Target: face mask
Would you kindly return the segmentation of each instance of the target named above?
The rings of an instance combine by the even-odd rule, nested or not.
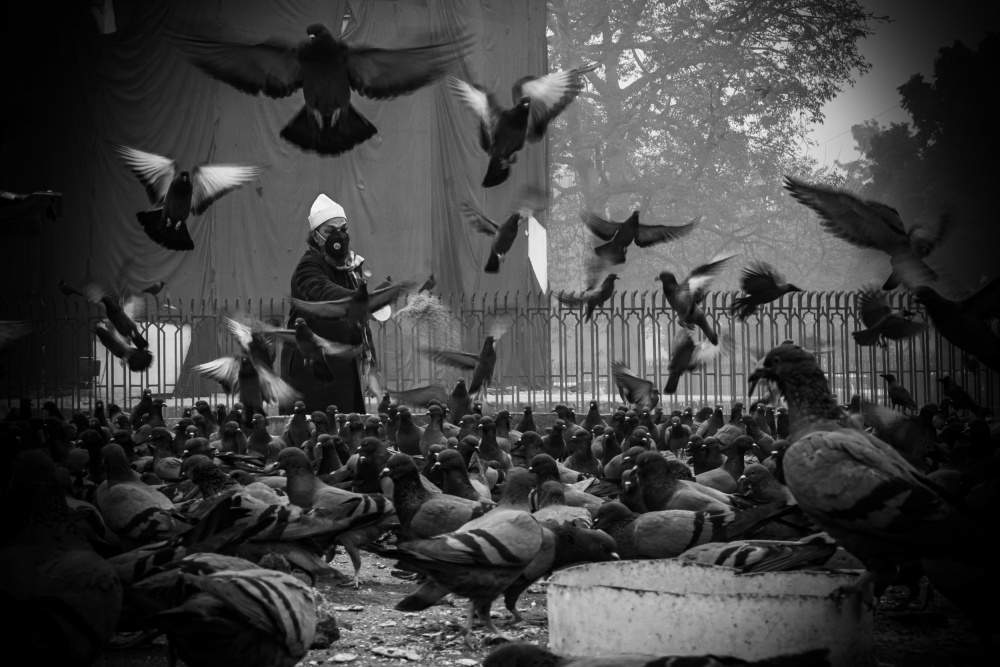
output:
[[[334,229],[324,243],[324,249],[327,254],[336,261],[345,261],[349,256],[349,248],[350,238],[346,229]]]

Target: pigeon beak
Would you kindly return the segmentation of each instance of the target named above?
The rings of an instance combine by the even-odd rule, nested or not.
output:
[[[431,467],[432,472],[433,471],[436,470],[440,468],[440,464],[439,462],[435,462]]]
[[[384,468],[380,473],[379,475],[379,479],[381,479],[385,478],[389,476],[390,472],[388,468]]]
[[[278,466],[277,462],[275,462],[265,466],[262,470],[263,473],[268,474],[272,473]]]
[[[615,560],[621,560],[619,554],[615,552],[613,552],[609,555]]]

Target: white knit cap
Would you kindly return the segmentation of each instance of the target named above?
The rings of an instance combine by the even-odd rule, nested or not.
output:
[[[346,221],[346,215],[342,206],[332,200],[324,194],[320,194],[311,206],[310,213],[308,219],[310,225],[310,229],[314,230],[321,225],[329,220],[337,218],[342,218]]]

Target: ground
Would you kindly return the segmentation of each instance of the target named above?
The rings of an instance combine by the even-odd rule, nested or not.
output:
[[[366,553],[362,570],[362,584],[360,591],[323,581],[318,586],[321,610],[330,610],[336,618],[341,637],[325,649],[311,651],[299,664],[304,666],[345,664],[351,667],[392,665],[396,667],[426,665],[453,667],[478,665],[496,644],[484,644],[485,634],[478,625],[475,637],[476,650],[470,652],[456,635],[464,621],[465,605],[461,599],[418,613],[396,612],[393,605],[413,590],[414,584],[391,576],[392,562]],[[976,664],[977,645],[969,624],[950,603],[937,594],[926,611],[889,612],[889,604],[905,596],[905,590],[890,589],[876,618],[876,657],[881,667],[956,667]],[[512,627],[511,618],[500,600],[494,606],[494,620],[499,630],[510,637],[534,643],[547,644],[545,584],[540,582],[522,596],[518,604],[526,623]],[[98,667],[167,667],[164,639],[160,638],[150,645],[126,650],[111,648],[97,663]],[[350,572],[350,562],[340,555],[333,564],[343,572]],[[115,644],[126,638],[116,637]]]

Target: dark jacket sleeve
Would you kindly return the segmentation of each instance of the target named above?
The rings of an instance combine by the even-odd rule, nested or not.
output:
[[[291,293],[293,297],[309,301],[324,301],[341,299],[352,295],[355,291],[347,286],[347,276],[343,275],[343,284],[335,282],[337,271],[328,265],[319,254],[308,250],[300,261],[292,275],[291,286]]]

